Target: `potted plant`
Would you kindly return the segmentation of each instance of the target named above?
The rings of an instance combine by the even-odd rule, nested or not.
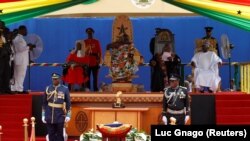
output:
[[[101,141],[102,139],[102,134],[99,132],[98,131],[94,132],[92,128],[91,130],[90,130],[87,132],[83,133],[80,137],[80,141]]]

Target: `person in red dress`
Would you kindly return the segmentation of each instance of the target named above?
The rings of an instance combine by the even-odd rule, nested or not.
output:
[[[67,73],[63,79],[66,83],[68,83],[69,90],[71,90],[71,92],[74,88],[74,84],[76,84],[81,88],[79,89],[84,89],[85,84],[88,80],[88,78],[87,73],[83,73],[86,71],[83,66],[88,64],[87,63],[89,62],[87,57],[84,54],[84,48],[81,42],[79,41],[77,41],[76,44],[76,48],[72,50],[66,60],[67,64],[69,67],[67,71]]]
[[[99,40],[93,38],[94,30],[90,27],[86,29],[86,31],[88,38],[84,40],[85,50],[85,54],[88,59],[88,77],[89,79],[86,84],[90,91],[91,89],[90,80],[91,74],[92,72],[93,78],[93,87],[94,91],[98,91],[98,75],[100,66],[99,66],[101,59],[102,53],[100,44]]]

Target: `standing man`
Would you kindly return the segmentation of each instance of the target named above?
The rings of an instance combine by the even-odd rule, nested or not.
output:
[[[157,56],[155,50],[155,41],[156,43],[155,39],[157,35],[158,37],[159,32],[160,34],[161,28],[157,28],[159,27],[155,28],[155,33],[154,37],[151,38],[149,46],[150,46],[150,51],[152,56],[151,60],[155,60],[155,56]],[[150,85],[151,91],[155,91],[154,86],[155,88],[154,79],[153,81],[154,77],[153,75],[156,73],[154,71],[155,67],[151,65],[153,67],[149,68],[151,69],[150,79],[151,81]]]
[[[171,123],[171,124],[182,125],[187,124],[190,118],[190,113],[189,98],[187,90],[185,87],[179,86],[179,82],[180,78],[179,75],[175,74],[172,74],[169,79],[170,83],[170,86],[166,88],[165,89],[163,99],[163,103],[162,120],[166,126],[167,125]],[[173,119],[177,122],[173,123],[172,123],[171,119]]]
[[[15,51],[15,55],[14,62],[15,66],[14,67],[14,77],[15,81],[13,86],[12,84],[11,90],[21,94],[23,93],[27,93],[24,89],[23,85],[26,74],[27,67],[29,63],[29,50],[30,50],[35,47],[35,45],[29,44],[24,40],[24,36],[28,35],[27,34],[27,28],[23,25],[19,26],[19,27],[17,36],[14,38],[13,43]]]
[[[214,41],[216,45],[217,46],[212,48],[216,48],[217,54],[220,58],[220,54],[217,40],[215,39],[217,38],[212,37],[212,33],[213,27],[206,27],[204,28],[206,32],[206,36],[201,39],[205,40],[208,39],[212,41],[213,43]]]
[[[11,51],[10,44],[7,42],[5,37],[4,36],[4,27],[0,27],[0,94],[3,93],[3,94],[10,93],[11,93],[10,88],[10,70],[10,57],[12,52]]]
[[[45,94],[43,98],[42,115],[42,119],[43,123],[46,123],[48,133],[49,137],[49,141],[64,141],[63,131],[64,127],[64,123],[66,123],[70,121],[71,115],[71,107],[70,96],[68,88],[65,86],[60,84],[60,75],[53,72],[52,77],[52,85],[47,86],[46,89]]]
[[[101,49],[100,43],[99,40],[93,38],[93,35],[95,31],[90,27],[85,30],[87,34],[88,38],[84,40],[85,50],[85,54],[88,61],[88,76],[89,80],[87,82],[87,86],[90,90],[91,88],[90,82],[91,80],[91,72],[93,76],[93,85],[94,91],[98,91],[98,75],[100,66],[99,66],[101,59],[102,54]]]

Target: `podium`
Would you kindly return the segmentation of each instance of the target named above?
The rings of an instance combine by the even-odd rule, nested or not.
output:
[[[91,107],[87,108],[84,108],[84,110],[88,110],[91,111],[91,129],[92,127],[95,131],[96,129],[96,125],[107,123],[112,123],[115,121],[117,121],[124,124],[131,124],[133,128],[134,127],[138,129],[140,131],[142,127],[142,113],[149,110],[149,108],[142,108],[134,107],[136,108],[128,107],[124,108],[100,107]]]

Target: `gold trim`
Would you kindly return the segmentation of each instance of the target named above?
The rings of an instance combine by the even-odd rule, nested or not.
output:
[[[97,102],[99,103],[112,102],[112,103],[116,101],[116,94],[111,93],[109,94],[104,94],[84,93],[85,94],[79,93],[73,93],[75,94],[71,94],[71,102]],[[139,102],[146,103],[157,103],[162,102],[163,94],[161,93],[152,93],[148,94],[144,93],[137,93],[135,94],[123,94],[122,99],[123,102],[126,103],[135,103]]]
[[[59,104],[51,103],[49,101],[48,106],[55,108],[63,108],[65,106],[63,104]]]

